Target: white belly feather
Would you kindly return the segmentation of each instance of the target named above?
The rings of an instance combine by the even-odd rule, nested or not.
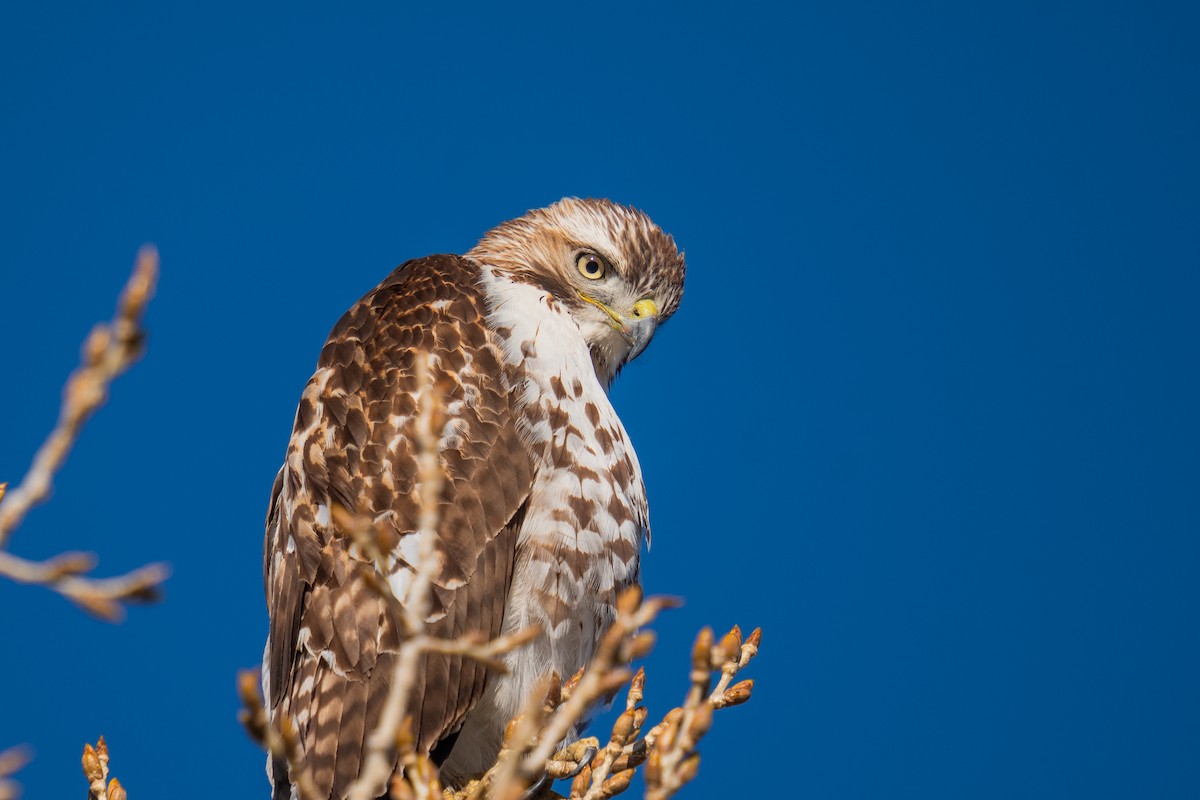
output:
[[[595,372],[583,335],[569,315],[550,300],[548,293],[528,284],[514,282],[484,266],[482,282],[491,306],[489,324],[502,335],[506,359],[524,377],[512,390],[521,394],[526,412],[524,433],[536,461],[535,480],[518,543],[518,554],[506,607],[505,634],[535,625],[544,632],[537,640],[507,657],[510,674],[492,677],[483,698],[468,716],[454,750],[443,768],[450,775],[467,775],[487,769],[497,753],[505,724],[520,711],[538,679],[553,670],[565,680],[590,660],[599,638],[613,618],[615,594],[637,581],[639,550],[648,530],[648,512],[641,471],[625,430]]]

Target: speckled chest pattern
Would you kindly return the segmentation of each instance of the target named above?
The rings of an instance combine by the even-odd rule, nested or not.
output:
[[[519,534],[517,559],[506,606],[504,630],[511,631],[535,625],[545,633],[538,640],[508,657],[511,674],[493,679],[483,700],[467,719],[451,762],[466,754],[493,750],[482,740],[499,736],[506,720],[517,714],[537,679],[552,669],[565,679],[588,661],[601,634],[614,617],[616,594],[637,580],[640,546],[648,531],[648,509],[640,468],[626,432],[594,370],[585,340],[570,316],[541,289],[514,281],[484,266],[481,279],[490,310],[487,323],[496,333],[518,383],[513,388],[522,417],[521,434],[534,458],[535,474],[526,517]],[[488,766],[447,763],[450,772]]]

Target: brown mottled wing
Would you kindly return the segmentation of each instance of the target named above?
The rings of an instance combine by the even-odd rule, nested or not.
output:
[[[439,544],[446,565],[435,589],[433,634],[451,638],[473,630],[492,638],[501,631],[521,514],[532,484],[531,459],[518,434],[510,387],[496,339],[486,326],[474,263],[456,256],[431,256],[405,264],[345,314],[331,333],[300,402],[293,433],[268,514],[264,563],[270,626],[264,678],[273,715],[289,715],[299,732],[312,776],[323,797],[341,798],[359,771],[365,746],[387,692],[400,639],[399,627],[381,599],[360,578],[371,566],[329,522],[328,509],[336,503],[355,513],[389,521],[399,538],[391,578],[393,586],[405,585],[415,547],[418,510],[413,425],[419,391],[413,369],[418,350],[435,354],[431,375],[445,419],[438,451],[446,479],[440,503]],[[482,692],[488,676],[474,661],[434,654],[427,657],[411,703],[421,747],[430,748],[457,729]],[[276,797],[288,797],[286,765],[273,766]]]

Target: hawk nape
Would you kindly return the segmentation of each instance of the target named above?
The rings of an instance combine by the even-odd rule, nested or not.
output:
[[[445,563],[436,587],[430,634],[450,638],[475,630],[489,638],[535,625],[544,633],[531,644],[508,655],[509,675],[490,674],[473,660],[440,654],[425,655],[410,704],[419,747],[442,758],[442,779],[453,786],[483,772],[497,757],[505,724],[518,712],[535,682],[551,670],[568,677],[586,663],[615,614],[614,601],[621,590],[637,581],[641,542],[649,536],[647,500],[637,457],[607,395],[608,385],[679,306],[685,273],[684,259],[669,236],[638,210],[602,200],[566,199],[495,227],[466,256],[436,255],[407,261],[351,308],[333,328],[300,401],[286,459],[275,481],[266,526],[264,568],[270,624],[262,674],[271,718],[289,717],[299,734],[307,766],[322,796],[340,800],[361,769],[366,739],[375,728],[402,636],[399,622],[360,576],[376,567],[330,521],[333,506],[386,523],[399,541],[387,579],[401,600],[413,576],[419,497],[413,429],[419,389],[414,366],[418,353],[429,353],[430,375],[444,409],[437,454],[444,476],[436,543]],[[293,796],[286,763],[268,764],[275,799]]]

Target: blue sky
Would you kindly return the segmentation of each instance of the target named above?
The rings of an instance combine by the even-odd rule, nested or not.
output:
[[[612,391],[645,469],[656,536],[643,573],[648,590],[687,598],[660,626],[660,645],[647,664],[652,714],[675,704],[685,691],[688,645],[701,624],[766,628],[753,702],[718,715],[691,798],[738,796],[745,784],[811,798],[1195,797],[1200,794],[1198,388],[1200,272],[1200,73],[1197,12],[1183,3],[747,4],[640,4],[333,8],[204,4],[5,4],[0,17],[0,480],[18,478],[55,418],[60,387],[92,322],[107,317],[139,244],[156,241],[164,262],[146,359],[119,382],[60,477],[52,504],[33,513],[11,545],[27,557],[94,548],[109,575],[155,559],[173,563],[166,601],[115,627],[90,620],[50,592],[0,583],[4,633],[0,746],[28,741],[37,759],[21,773],[29,798],[80,794],[79,747],[105,733],[116,772],[135,797],[264,797],[263,761],[236,724],[235,671],[257,664],[265,634],[260,555],[262,518],[299,395],[329,329],[344,309],[407,257],[468,249],[487,227],[565,195],[604,196],[642,207],[688,251],[688,286],[682,309]]]

